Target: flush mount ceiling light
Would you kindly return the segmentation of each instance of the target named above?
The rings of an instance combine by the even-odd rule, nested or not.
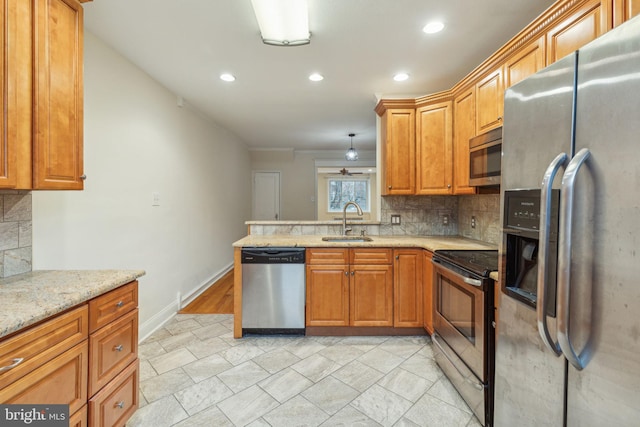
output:
[[[258,22],[263,42],[267,44],[279,46],[294,46],[310,44],[310,36],[308,20],[308,11],[307,0],[251,0],[252,5]]]
[[[235,78],[236,77],[231,74],[227,73],[224,73],[220,75],[220,79],[226,82],[232,82],[236,80]]]
[[[316,82],[322,81],[324,78],[321,74],[317,73],[314,73],[309,76],[309,80]]]
[[[402,81],[406,81],[409,77],[410,76],[406,73],[400,72],[402,73],[398,73],[393,76],[394,81],[400,82]]]
[[[425,25],[423,29],[424,32],[428,34],[432,34],[437,33],[443,30],[445,25],[441,22],[437,21],[433,21]]]
[[[354,133],[350,133],[349,136],[351,139],[351,145],[349,149],[347,151],[345,155],[345,159],[348,161],[354,161],[358,160],[358,155],[357,151],[353,148],[353,138],[355,135]]]

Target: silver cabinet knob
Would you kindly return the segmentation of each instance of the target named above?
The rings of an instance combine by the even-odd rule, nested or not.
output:
[[[78,178],[81,180],[86,180],[86,178],[87,178],[85,174],[82,175]]]
[[[116,407],[122,409],[124,408],[125,402],[123,401],[119,401],[121,402],[118,402],[114,404],[114,408]]]
[[[121,352],[123,349],[123,345],[118,345],[114,347],[114,351]]]
[[[122,301],[120,301],[116,303],[116,307],[119,308],[123,307],[124,306],[124,302]]]

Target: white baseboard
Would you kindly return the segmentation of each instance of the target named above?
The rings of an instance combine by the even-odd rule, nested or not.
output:
[[[225,267],[219,272],[201,284],[202,285],[197,286],[187,293],[185,297],[180,301],[180,305],[179,309],[183,308],[193,301],[199,296],[214,283],[225,275],[234,268],[234,263],[230,263],[229,265]]]
[[[139,343],[141,343],[154,332],[159,329],[176,315],[179,310],[179,305],[178,301],[174,301],[139,326]]]
[[[178,311],[201,295],[210,285],[214,283],[230,271],[234,266],[233,262],[222,270],[190,291],[186,297],[182,300],[180,293],[178,292],[176,300],[161,310],[139,326],[139,343],[141,343],[154,332],[159,329],[176,315]]]

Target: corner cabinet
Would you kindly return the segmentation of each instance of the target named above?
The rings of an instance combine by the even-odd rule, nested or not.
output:
[[[3,24],[3,78],[2,93],[3,103],[2,140],[0,148],[0,188],[59,190],[66,189],[82,190],[83,185],[83,10],[80,2],[73,0],[36,0],[32,1],[7,0],[0,6]]]
[[[453,171],[452,156],[453,145],[452,132],[452,101],[444,101],[416,108],[416,146],[417,150],[416,177],[416,195],[445,195],[452,194]]]
[[[416,169],[415,160],[415,108],[387,108],[384,112],[378,111],[381,116],[381,133],[383,140],[381,145],[382,151],[382,182],[381,195],[413,195],[415,191],[415,173]]]

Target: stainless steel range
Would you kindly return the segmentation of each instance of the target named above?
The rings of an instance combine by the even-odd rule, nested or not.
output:
[[[435,252],[433,259],[434,271],[434,333],[432,337],[436,361],[446,375],[473,411],[481,423],[486,426],[492,425],[495,330],[493,325],[494,315],[494,281],[488,277],[491,271],[498,271],[498,251],[447,250]]]

